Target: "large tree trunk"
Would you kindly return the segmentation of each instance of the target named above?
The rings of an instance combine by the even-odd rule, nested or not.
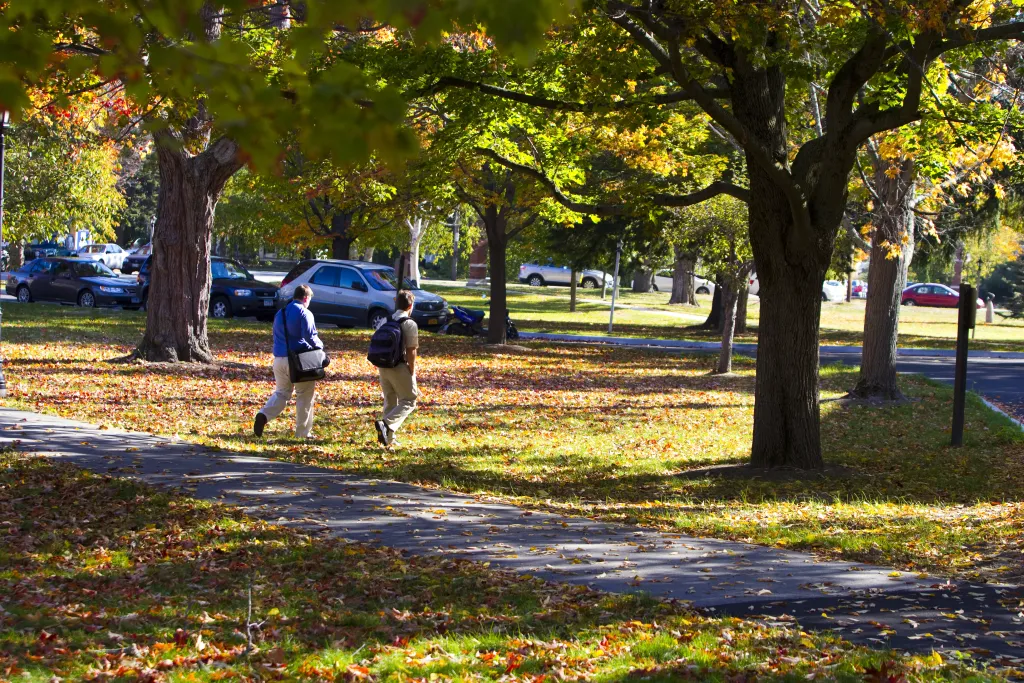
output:
[[[647,268],[642,266],[633,272],[632,291],[636,293],[648,293],[652,291],[653,281],[653,272]]]
[[[724,319],[722,312],[722,300],[723,278],[717,275],[712,301],[712,306],[708,316],[702,326],[703,329],[721,331]]]
[[[18,270],[24,265],[24,251],[25,247],[24,242],[17,242],[9,245],[9,261],[8,270],[11,272]]]
[[[507,248],[506,219],[496,206],[488,206],[485,211],[485,226],[487,237],[490,283],[490,302],[487,340],[489,344],[504,344],[506,340],[506,328],[505,321],[507,308],[506,255]]]
[[[885,172],[889,165],[875,170],[875,190],[881,203],[876,212],[876,227],[872,239],[861,368],[858,382],[851,394],[858,397],[900,401],[904,397],[898,386],[896,364],[898,344],[898,324],[902,292],[906,285],[907,273],[914,249],[914,216],[911,203],[913,195],[914,161],[908,159],[901,164],[899,176],[889,177]]]
[[[207,320],[209,301],[211,241],[215,209],[225,183],[242,164],[237,145],[223,137],[199,155],[192,156],[168,136],[156,136],[160,182],[150,283],[147,304],[147,329],[137,351],[140,356],[150,361],[171,362],[212,362],[207,333]]]
[[[682,252],[678,247],[674,247],[675,259],[673,267],[673,280],[672,291],[669,304],[688,304],[695,305],[696,301],[693,272],[695,265],[695,260]]]

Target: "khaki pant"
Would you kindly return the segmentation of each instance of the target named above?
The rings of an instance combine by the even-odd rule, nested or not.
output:
[[[403,423],[415,409],[417,399],[420,394],[415,378],[411,374],[407,365],[403,363],[394,368],[379,368],[380,383],[384,401],[382,420],[392,432],[397,432]]]
[[[260,412],[264,414],[269,422],[281,414],[291,398],[294,390],[296,402],[296,418],[295,437],[302,439],[309,437],[311,433],[313,424],[313,408],[315,392],[315,381],[302,382],[294,384],[290,381],[289,363],[287,358],[274,357],[273,369],[277,387]]]

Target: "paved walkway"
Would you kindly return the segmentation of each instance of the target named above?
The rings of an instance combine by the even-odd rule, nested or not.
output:
[[[891,646],[909,650],[966,649],[1007,663],[1024,662],[1024,616],[1017,602],[1024,598],[1020,588],[958,584],[862,564],[816,561],[811,555],[727,541],[703,539],[532,511],[478,497],[458,495],[395,482],[367,480],[316,467],[213,450],[147,435],[99,429],[92,425],[28,412],[0,408],[0,446],[13,444],[22,451],[59,458],[92,470],[178,488],[195,497],[237,505],[253,514],[277,523],[360,542],[383,544],[418,554],[448,554],[491,563],[547,579],[619,592],[643,591],[661,597],[691,601],[697,606],[729,614],[797,619],[807,628],[835,629],[849,639],[875,646]]]

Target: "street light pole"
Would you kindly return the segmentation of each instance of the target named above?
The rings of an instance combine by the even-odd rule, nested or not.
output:
[[[0,111],[0,250],[2,250],[3,240],[3,226],[4,182],[5,148],[5,139],[10,119],[10,114],[8,110]],[[0,398],[7,397],[7,385],[3,370],[2,354],[0,354]],[[2,323],[2,310],[0,310],[0,323]]]

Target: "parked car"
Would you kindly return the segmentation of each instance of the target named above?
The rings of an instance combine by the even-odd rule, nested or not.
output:
[[[214,256],[211,260],[211,285],[209,311],[210,317],[221,319],[235,317],[254,317],[265,320],[272,319],[277,307],[277,288],[272,285],[258,281],[240,264],[232,260]],[[148,256],[141,267],[137,278],[140,288],[143,306],[147,305],[151,278],[152,256]]]
[[[369,327],[375,329],[388,320],[394,312],[397,279],[394,269],[387,266],[359,261],[319,259],[301,261],[284,277],[278,295],[278,307],[282,307],[290,301],[297,286],[303,284],[310,286],[314,292],[310,307],[318,322],[331,323],[343,327]],[[414,291],[416,298],[411,316],[422,329],[437,330],[448,321],[448,302],[441,297],[421,289],[406,279],[401,287]]]
[[[902,291],[901,304],[908,306],[948,307],[955,308],[959,306],[959,292],[945,285],[932,283],[910,285]],[[976,301],[977,308],[984,308],[984,302],[979,297]]]
[[[518,278],[519,282],[533,286],[557,285],[571,286],[572,272],[569,267],[550,264],[545,265],[529,263],[520,265]],[[613,284],[613,276],[598,270],[586,269],[578,272],[578,285],[585,289],[599,288],[606,279],[609,284]]]
[[[26,263],[37,258],[69,256],[74,255],[62,245],[55,242],[38,242],[26,245],[24,252],[24,260]]]
[[[866,299],[867,295],[867,283],[861,280],[854,280],[852,284],[852,294],[853,298]]]
[[[653,290],[657,292],[671,292],[673,281],[671,270],[663,270],[655,273],[653,280]],[[694,275],[694,285],[696,293],[706,295],[713,294],[715,283],[704,278]]]
[[[845,283],[835,280],[825,280],[822,286],[822,302],[840,302],[845,301],[846,295],[846,287]]]
[[[73,304],[85,307],[108,306],[122,306],[130,309],[139,308],[141,301],[137,283],[128,279],[120,278],[102,263],[74,258],[40,258],[26,264],[19,270],[9,275],[6,285],[7,294],[17,297],[19,302],[50,301]]]
[[[748,288],[749,294],[757,296],[759,293],[759,282],[756,273],[752,272],[748,278]]]
[[[117,244],[94,244],[81,247],[78,251],[78,257],[81,258],[102,263],[112,270],[120,270],[127,255],[127,253]]]
[[[121,268],[122,274],[130,274],[138,272],[147,259],[152,253],[152,244],[146,244],[129,253],[124,259]]]

